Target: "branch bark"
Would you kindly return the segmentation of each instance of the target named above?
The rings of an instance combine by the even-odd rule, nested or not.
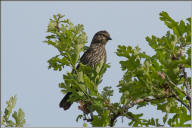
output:
[[[184,85],[186,89],[186,94],[187,98],[185,98],[189,101],[190,107],[191,109],[191,103],[190,90],[190,86],[187,81],[187,73],[185,72],[185,68],[186,67],[182,66],[182,70],[184,77],[183,75],[184,79]]]
[[[190,91],[190,85],[188,85],[187,80],[187,72],[186,74],[184,66],[180,67],[182,68],[182,71],[184,75],[183,74],[184,80],[184,85],[186,89],[186,92],[177,87],[177,85],[173,82],[172,82],[170,78],[166,75],[167,79],[171,85],[175,86],[173,87],[177,89],[185,95],[187,100],[189,101],[189,105],[186,104],[180,99],[172,88],[170,88],[172,93],[173,94],[175,99],[185,106],[189,111],[191,114],[191,108],[190,110],[191,106],[191,102]]]
[[[166,75],[167,79],[170,84],[174,86],[174,88],[178,89],[181,93],[182,92],[186,97],[187,95],[184,91],[177,87],[177,85],[173,82],[172,82],[170,78]]]
[[[159,97],[152,99],[147,97],[147,98],[142,99],[138,99],[133,102],[128,104],[128,105],[122,107],[120,111],[116,114],[114,114],[112,119],[111,120],[110,125],[111,127],[115,124],[114,123],[119,116],[121,116],[126,115],[124,114],[128,112],[128,108],[129,109],[135,106],[136,104],[144,102],[150,102],[156,100],[158,100],[166,98],[174,97],[174,95],[170,95],[170,96]],[[124,113],[121,112],[122,108],[124,111]],[[133,117],[132,120],[134,120]]]

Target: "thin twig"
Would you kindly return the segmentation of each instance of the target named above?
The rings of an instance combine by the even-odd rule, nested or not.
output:
[[[156,100],[158,100],[166,98],[174,97],[174,95],[170,95],[170,96],[159,97],[152,99],[147,97],[147,98],[142,99],[138,99],[133,102],[132,102],[127,105],[122,107],[118,113],[113,115],[113,117],[110,122],[110,126],[112,127],[113,126],[116,119],[120,116],[126,115],[124,114],[128,112],[128,109],[132,108],[134,106],[139,103],[146,102],[150,102]],[[124,113],[121,112],[123,108],[124,112]],[[130,117],[130,119],[135,120],[135,119]]]
[[[172,93],[174,98],[186,107],[190,112],[191,113],[190,107],[181,100],[174,91],[174,90],[170,88],[171,93]]]
[[[187,105],[181,100],[179,98],[176,94],[175,96],[175,100],[176,99],[182,104],[191,112],[190,107]]]
[[[186,92],[187,98],[186,98],[189,102],[191,108],[191,103],[190,90],[190,86],[187,82],[187,73],[185,71],[185,67],[183,65],[182,69],[184,80],[184,85],[186,89]]]
[[[186,104],[180,99],[179,98],[176,94],[172,88],[170,88],[173,94],[175,99],[185,106],[190,112],[191,114],[191,109],[190,111],[191,105],[191,100],[190,93],[187,91],[188,89],[187,90],[188,86],[186,81],[185,79],[184,85],[186,88],[186,92],[185,92],[179,88],[178,88],[176,84],[172,82],[168,76],[166,75],[167,78],[170,83],[171,84],[177,89],[184,94],[187,98],[185,99],[189,100],[189,102],[190,106],[189,106]],[[186,73],[184,69],[183,72],[184,70],[184,78],[188,79],[187,78]]]
[[[125,109],[128,109],[134,107],[134,105],[138,104],[139,103],[146,102],[150,102],[156,100],[158,100],[166,98],[174,97],[174,95],[169,95],[171,96],[157,97],[153,99],[146,97],[148,98],[141,99],[137,99],[137,100],[133,102],[128,104],[129,105],[126,105]]]
[[[186,97],[187,95],[184,91],[177,87],[177,85],[173,82],[171,80],[168,76],[169,75],[166,75],[167,79],[170,84],[174,86],[174,88],[178,89],[178,90],[184,94]]]
[[[60,16],[56,22],[56,28],[59,33],[60,31],[59,24]]]
[[[113,127],[114,125],[115,120],[120,116],[121,116],[121,112],[120,111],[116,114],[114,114],[110,121],[110,127]]]

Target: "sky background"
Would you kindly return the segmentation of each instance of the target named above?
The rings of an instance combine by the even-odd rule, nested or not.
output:
[[[56,55],[58,50],[44,43],[48,23],[53,14],[59,13],[64,14],[75,24],[83,24],[88,37],[88,46],[95,32],[102,30],[107,30],[110,34],[113,40],[108,43],[106,47],[107,53],[107,61],[111,66],[104,75],[102,84],[98,87],[101,91],[104,86],[112,86],[115,91],[111,101],[118,102],[120,97],[117,86],[123,75],[120,66],[119,61],[123,59],[119,57],[115,54],[118,45],[129,45],[134,46],[138,45],[142,50],[151,55],[153,52],[145,40],[146,35],[147,36],[155,35],[160,37],[164,35],[168,29],[159,19],[159,14],[162,10],[168,12],[171,17],[177,21],[182,19],[184,20],[191,15],[191,2],[138,2],[85,2],[86,1],[72,2],[9,2],[3,1],[1,6],[2,11],[1,16],[1,30],[2,34],[1,45],[1,64],[2,68],[1,95],[1,110],[4,110],[6,101],[12,96],[16,94],[18,99],[15,109],[22,108],[26,116],[26,126],[83,126],[83,121],[76,122],[75,118],[82,112],[77,109],[78,104],[73,104],[69,111],[63,111],[58,105],[63,96],[57,83],[63,82],[62,77],[66,70],[60,72],[49,70],[47,60]],[[136,113],[143,112],[145,116],[142,117],[146,118],[154,117],[157,118],[161,118],[165,114],[158,111],[157,112],[156,107],[150,106],[137,110],[133,107],[131,111]],[[124,123],[121,122],[121,118],[119,118],[116,126],[127,126],[127,121],[124,117]]]

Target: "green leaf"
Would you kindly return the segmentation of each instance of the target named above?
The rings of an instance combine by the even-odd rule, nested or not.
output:
[[[77,122],[79,122],[77,121],[83,117],[84,116],[80,114],[80,115],[77,116],[76,121]]]
[[[10,100],[6,102],[7,106],[5,109],[4,116],[5,119],[7,120],[12,112],[12,109],[15,107],[17,98],[15,97],[17,96],[13,96],[9,99]]]
[[[165,124],[167,120],[168,116],[168,114],[167,112],[165,116],[163,116],[163,123]]]
[[[14,122],[11,120],[7,120],[6,123],[6,127],[12,127],[16,126]]]
[[[108,97],[113,96],[113,91],[111,86],[107,86],[103,88],[102,95],[104,99],[106,98],[110,98]]]
[[[20,109],[19,108],[18,112],[15,111],[12,116],[15,120],[16,122],[16,127],[23,127],[23,126],[25,123],[25,118],[24,120],[25,115],[23,111]]]
[[[83,123],[83,127],[87,127],[88,126],[87,123]]]
[[[181,20],[179,26],[179,30],[181,34],[179,35],[182,36],[183,36],[183,35],[186,31],[186,27],[184,22],[185,21]]]

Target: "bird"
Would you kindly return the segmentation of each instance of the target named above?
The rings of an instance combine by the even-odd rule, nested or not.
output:
[[[106,63],[107,55],[106,56],[106,51],[105,47],[108,41],[111,40],[112,40],[109,33],[105,30],[100,30],[102,31],[99,31],[94,35],[89,48],[86,50],[80,59],[80,63],[84,64],[85,65],[89,65],[91,67],[96,68],[96,65],[100,63],[102,59],[104,59],[104,63]],[[63,98],[60,103],[59,106],[65,110],[68,110],[71,106],[73,103],[70,101],[68,101],[69,98],[72,93],[73,92],[68,92]],[[80,65],[79,63],[76,68],[78,71],[78,69]]]

